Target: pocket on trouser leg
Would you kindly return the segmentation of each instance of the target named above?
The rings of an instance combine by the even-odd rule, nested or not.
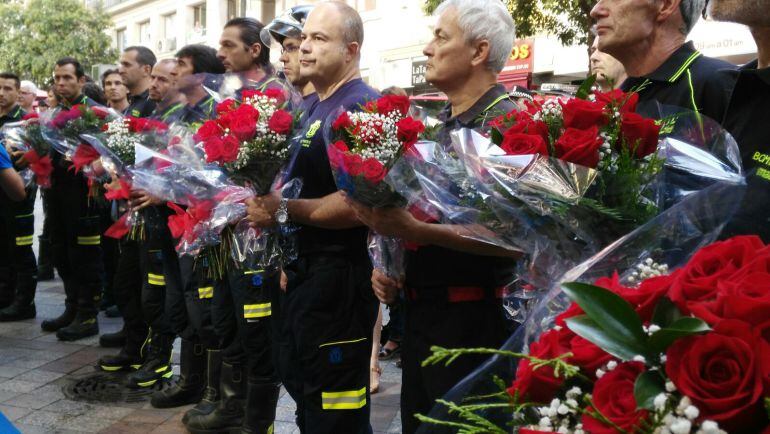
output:
[[[368,402],[367,394],[369,379],[368,375],[371,347],[369,338],[364,337],[350,340],[323,343],[319,346],[314,370],[320,383],[320,401],[322,410],[329,411],[358,410],[367,406]]]
[[[86,248],[95,247],[101,247],[101,229],[100,218],[97,216],[92,216],[90,217],[82,217],[78,219],[78,227],[76,244],[80,247]]]
[[[272,305],[269,298],[265,296],[264,291],[266,275],[263,269],[245,270],[240,283],[244,286],[238,290],[244,291],[241,298],[243,301],[242,313],[243,319],[246,323],[254,323],[269,317],[272,315]]]
[[[15,247],[20,248],[28,247],[32,246],[34,237],[34,214],[27,214],[25,215],[21,215],[15,216]]]
[[[165,287],[166,284],[163,266],[163,258],[161,250],[149,250],[147,253],[147,259],[146,263],[147,269],[146,281],[149,286],[156,288]]]

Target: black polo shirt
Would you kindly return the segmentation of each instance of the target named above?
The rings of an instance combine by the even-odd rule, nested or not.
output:
[[[129,101],[129,106],[124,110],[123,114],[126,116],[131,116],[137,118],[145,118],[151,116],[156,107],[156,102],[149,98],[149,88],[142,93],[137,95],[130,95],[128,99]]]
[[[300,178],[303,182],[300,198],[309,199],[321,198],[336,192],[338,189],[331,171],[326,148],[327,142],[325,132],[329,125],[342,110],[357,112],[369,101],[379,98],[380,94],[360,79],[354,79],[344,84],[325,100],[319,102],[311,109],[303,114],[300,120],[300,131],[288,173],[287,179]],[[305,256],[324,252],[345,254],[366,257],[366,241],[367,229],[363,227],[340,230],[325,229],[313,226],[301,226],[298,232],[299,254]]]
[[[407,252],[406,277],[406,284],[408,288],[416,290],[456,286],[495,289],[510,282],[515,264],[511,259],[476,255],[432,245],[418,247]],[[470,109],[452,118],[451,105],[447,105],[438,117],[444,122],[438,134],[438,141],[445,146],[451,146],[450,133],[455,130],[465,128],[484,130],[490,121],[517,108],[502,85],[496,85],[485,93]]]
[[[185,104],[179,103],[170,104],[164,107],[157,105],[149,117],[154,120],[158,120],[167,124],[171,124],[180,120],[181,116],[184,114]]]
[[[67,110],[71,108],[76,105],[85,105],[89,107],[99,106],[100,107],[104,107],[92,99],[83,94],[82,94],[73,100],[74,102],[70,104],[66,99],[63,99],[57,107],[59,109],[63,109]]]
[[[0,127],[6,124],[20,121],[25,114],[24,110],[18,105],[14,105],[8,113],[4,115],[0,116]]]
[[[738,68],[734,65],[717,59],[706,57],[696,50],[692,42],[688,42],[675,51],[658,69],[642,77],[630,77],[622,84],[621,89],[627,91],[640,87],[638,112],[649,117],[660,118],[661,114],[657,104],[681,107],[698,112],[719,122],[728,104],[735,77],[729,72]]]
[[[758,234],[766,243],[770,242],[770,126],[770,68],[758,69],[758,62],[754,61],[735,72],[736,81],[729,105],[722,122],[724,127],[733,134],[740,147],[743,168],[747,175],[748,188],[742,204],[736,214],[723,233],[724,238],[741,234]]]
[[[210,95],[208,95],[194,105],[185,105],[179,116],[179,121],[190,126],[195,129],[196,129],[207,120],[216,117],[216,100]]]

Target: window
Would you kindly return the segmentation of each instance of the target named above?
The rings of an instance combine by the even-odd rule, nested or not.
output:
[[[139,35],[139,44],[144,45],[149,45],[151,37],[150,24],[150,20],[138,23]]]
[[[205,3],[193,6],[193,34],[197,36],[204,36],[206,32],[206,7]]]
[[[162,16],[163,34],[163,40],[159,42],[159,47],[161,52],[165,52],[172,51],[176,50],[176,40],[175,36],[176,26],[176,13],[173,13]]]
[[[123,52],[127,45],[127,33],[125,28],[121,28],[123,29],[118,29],[116,32],[116,47],[118,52]]]

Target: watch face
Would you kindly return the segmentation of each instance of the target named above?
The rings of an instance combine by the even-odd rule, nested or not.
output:
[[[276,215],[276,221],[280,224],[285,224],[288,220],[288,213],[284,211],[278,211]]]

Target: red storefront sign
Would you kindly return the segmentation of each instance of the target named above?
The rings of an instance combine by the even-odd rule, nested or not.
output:
[[[528,39],[517,39],[514,44],[511,54],[503,70],[498,77],[498,82],[505,85],[509,89],[515,85],[524,87],[528,87],[529,83],[534,67],[534,39],[526,38]]]

